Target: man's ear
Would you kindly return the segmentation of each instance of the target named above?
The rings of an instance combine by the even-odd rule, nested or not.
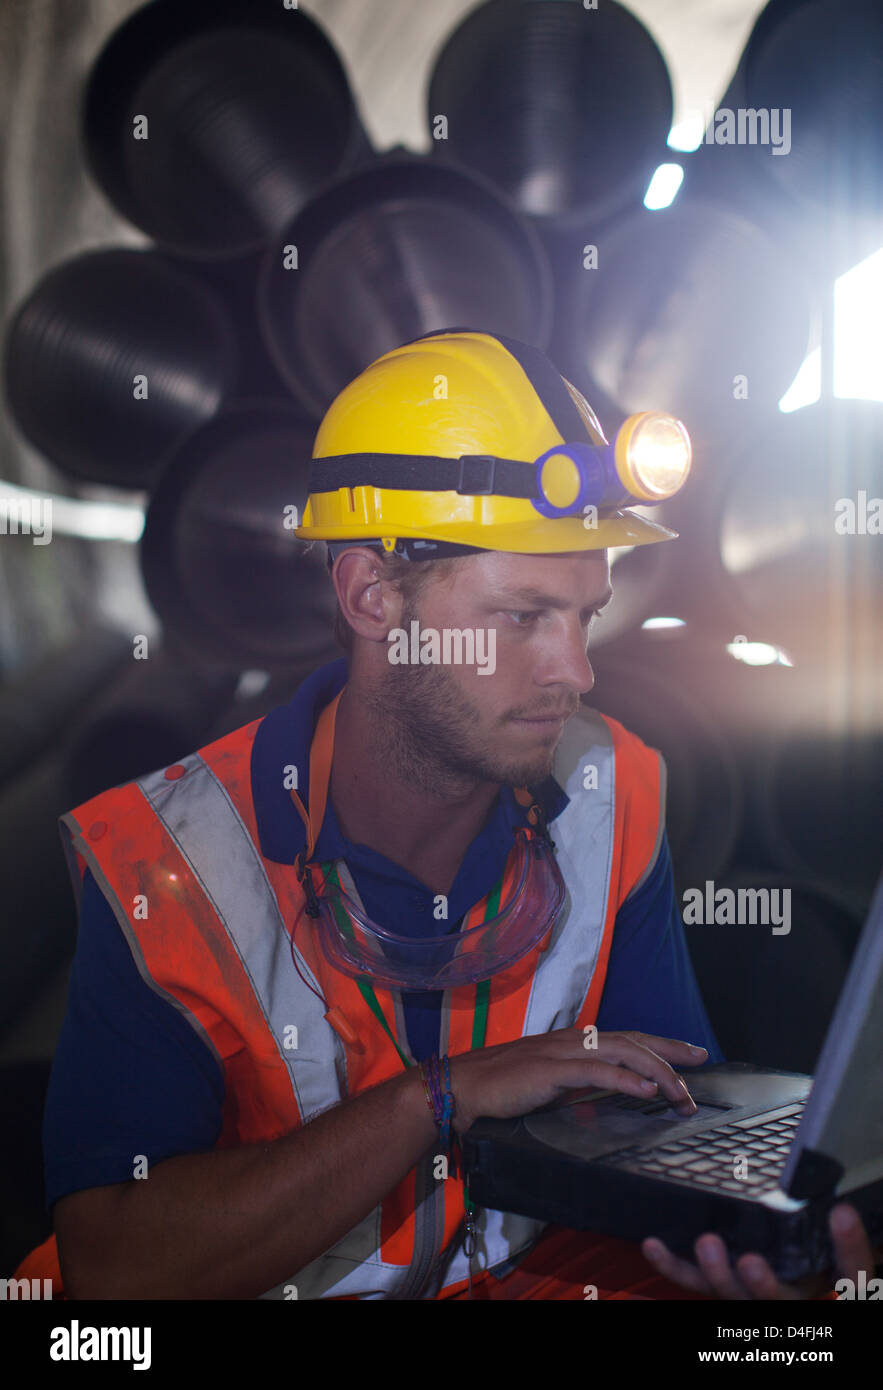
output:
[[[388,632],[396,625],[402,609],[402,598],[396,585],[382,577],[381,568],[376,552],[368,547],[354,546],[345,550],[338,558],[332,574],[332,578],[340,607],[347,622],[356,634],[371,641],[386,641]]]

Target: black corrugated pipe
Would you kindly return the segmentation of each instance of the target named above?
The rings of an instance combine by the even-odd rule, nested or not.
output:
[[[272,0],[155,0],[139,9],[114,31],[92,68],[83,102],[83,136],[89,169],[116,209],[168,251],[198,258],[223,258],[256,252],[279,232],[326,179],[372,153],[339,55],[323,28],[306,14]]]
[[[487,180],[398,147],[323,191],[287,226],[265,259],[259,283],[259,320],[275,366],[308,413],[318,420],[339,391],[381,354],[427,332],[456,326],[498,333],[545,348],[551,327],[553,286],[546,254],[534,229]]]
[[[195,278],[152,251],[113,249],[82,254],[56,267],[43,277],[14,315],[7,330],[4,368],[6,396],[15,421],[30,442],[61,470],[83,480],[125,488],[149,487],[167,451],[215,414],[233,387],[238,369],[238,351],[232,324],[221,300]]]
[[[434,64],[429,87],[427,113],[436,157],[456,160],[493,181],[526,214],[559,219],[600,217],[641,196],[664,152],[672,118],[672,90],[665,60],[650,34],[630,10],[609,0],[592,10],[577,0],[493,0],[472,10],[448,38]]]
[[[270,668],[326,659],[333,655],[334,589],[325,568],[325,543],[310,544],[293,535],[305,508],[314,431],[295,404],[278,401],[237,401],[190,439],[169,461],[149,505],[140,554],[148,594],[166,629],[205,658],[227,669]]]

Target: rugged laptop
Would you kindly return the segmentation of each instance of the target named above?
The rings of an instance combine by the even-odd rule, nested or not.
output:
[[[698,1109],[689,1119],[678,1116],[663,1096],[646,1100],[592,1087],[572,1093],[568,1100],[509,1121],[479,1118],[462,1139],[470,1197],[479,1205],[638,1241],[653,1235],[683,1257],[694,1258],[693,1241],[706,1231],[720,1234],[733,1254],[755,1251],[764,1255],[782,1280],[794,1280],[834,1265],[826,1212],[843,1197],[861,1212],[875,1248],[883,1244],[883,878],[882,874],[817,1064],[815,1078],[741,1063],[729,1063],[681,1072]]]

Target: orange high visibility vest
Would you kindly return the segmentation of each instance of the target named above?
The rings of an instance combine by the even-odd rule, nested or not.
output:
[[[402,1061],[352,979],[331,968],[313,936],[295,869],[261,856],[249,773],[252,744],[260,721],[252,722],[165,769],[101,793],[60,818],[77,895],[88,866],[110,902],[144,981],[178,1008],[220,1063],[227,1086],[218,1148],[272,1141],[308,1122],[316,1113],[400,1073]],[[550,826],[567,892],[564,912],[548,939],[490,982],[484,1044],[491,1046],[569,1026],[596,1022],[617,910],[648,876],[657,860],[664,826],[665,766],[661,756],[613,719],[582,706],[563,729],[552,772],[571,800]],[[459,1241],[464,1214],[462,1181],[436,1178],[431,1150],[364,1221],[327,1252],[261,1297],[282,1297],[293,1283],[299,1297],[446,1297],[463,1287],[469,1272]],[[498,1268],[531,1249],[547,1223],[511,1214],[477,1212],[477,1270]],[[320,713],[310,750],[309,807],[292,791],[313,849],[324,815],[334,743],[334,723],[341,692]],[[476,1023],[476,985],[444,992],[439,1051],[453,1056],[472,1049]],[[52,1277],[56,1297],[64,1294],[53,1235],[20,1265],[15,1277]],[[377,987],[375,994],[402,1051],[411,1061],[400,992]],[[343,1036],[327,1021],[326,1008],[291,966],[291,927],[299,919],[294,941],[300,970],[326,1000],[328,1013],[345,1021]],[[464,930],[483,921],[487,896],[465,916]],[[501,903],[512,893],[514,853],[504,873]]]

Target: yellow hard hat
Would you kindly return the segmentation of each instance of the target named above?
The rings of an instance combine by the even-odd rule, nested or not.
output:
[[[489,549],[522,553],[564,552],[646,544],[675,538],[678,534],[627,509],[629,505],[660,502],[680,488],[690,467],[690,441],[681,422],[653,411],[629,418],[611,447],[587,401],[538,349],[499,335],[454,328],[424,335],[380,356],[349,384],[332,402],[317,432],[310,471],[309,495],[296,536],[330,543],[373,543],[416,559]]]

